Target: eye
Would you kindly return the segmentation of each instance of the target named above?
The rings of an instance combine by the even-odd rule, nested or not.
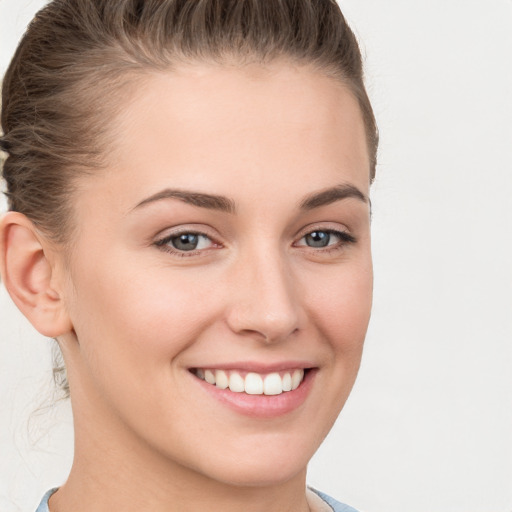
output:
[[[315,231],[304,236],[305,244],[311,247],[325,247],[330,245],[332,234],[328,232],[324,231]]]
[[[171,252],[186,252],[197,251],[210,248],[214,245],[213,241],[205,234],[196,232],[183,232],[179,233],[174,233],[156,242],[156,245]]]
[[[322,229],[317,229],[308,233],[301,238],[296,245],[299,246],[305,246],[313,248],[319,248],[319,249],[331,247],[341,246],[347,243],[355,243],[356,239],[347,232],[328,229],[320,230]]]

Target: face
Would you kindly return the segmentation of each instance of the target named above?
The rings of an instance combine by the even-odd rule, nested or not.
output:
[[[285,481],[301,473],[338,416],[355,380],[370,312],[372,289],[368,194],[369,166],[363,122],[356,102],[344,86],[310,69],[281,64],[242,68],[197,65],[148,78],[116,121],[115,139],[107,171],[82,179],[74,201],[78,230],[70,259],[66,301],[74,332],[61,339],[68,366],[76,424],[78,449],[84,432],[102,443],[218,481],[240,485]]]

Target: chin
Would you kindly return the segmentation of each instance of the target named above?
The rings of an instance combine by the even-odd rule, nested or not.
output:
[[[243,488],[248,488],[269,487],[283,484],[301,475],[306,473],[307,461],[299,465],[295,465],[285,461],[279,461],[275,460],[259,461],[256,463],[245,460],[235,467],[225,468],[217,468],[212,472],[212,476],[218,481],[231,486]]]
[[[245,450],[235,446],[227,447],[222,453],[199,462],[200,466],[196,468],[199,472],[213,480],[237,487],[267,487],[286,483],[302,474],[305,477],[308,462],[316,450],[316,446],[305,450],[304,442],[297,444],[284,441],[276,444],[276,440],[261,444],[261,440],[255,440],[255,445]]]

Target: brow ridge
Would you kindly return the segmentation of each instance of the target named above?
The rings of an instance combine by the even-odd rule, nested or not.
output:
[[[234,201],[224,196],[210,194],[199,192],[167,188],[154,194],[138,203],[134,209],[159,201],[167,199],[177,199],[197,207],[215,210],[230,213],[236,213],[236,206]],[[331,204],[338,201],[350,198],[354,198],[369,204],[369,199],[356,186],[349,184],[344,184],[313,193],[301,201],[299,209],[306,210],[310,210]]]
[[[369,198],[355,186],[350,184],[343,184],[314,193],[303,200],[300,204],[300,208],[303,210],[309,210],[328,205],[338,201],[350,198],[355,198],[365,203],[369,204]]]
[[[147,205],[151,203],[167,199],[177,199],[197,207],[215,210],[230,213],[235,213],[235,202],[226,197],[199,192],[188,191],[184,190],[167,188],[143,200],[136,205],[134,209]]]

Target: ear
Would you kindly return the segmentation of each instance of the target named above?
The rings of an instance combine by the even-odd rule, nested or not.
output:
[[[50,249],[50,243],[42,237],[33,224],[27,217],[18,212],[9,212],[2,217],[0,224],[0,269],[3,282],[9,294],[19,309],[39,332],[46,336],[54,338],[72,330],[72,325],[66,310],[62,295],[56,267],[56,260],[49,257],[54,255]]]

